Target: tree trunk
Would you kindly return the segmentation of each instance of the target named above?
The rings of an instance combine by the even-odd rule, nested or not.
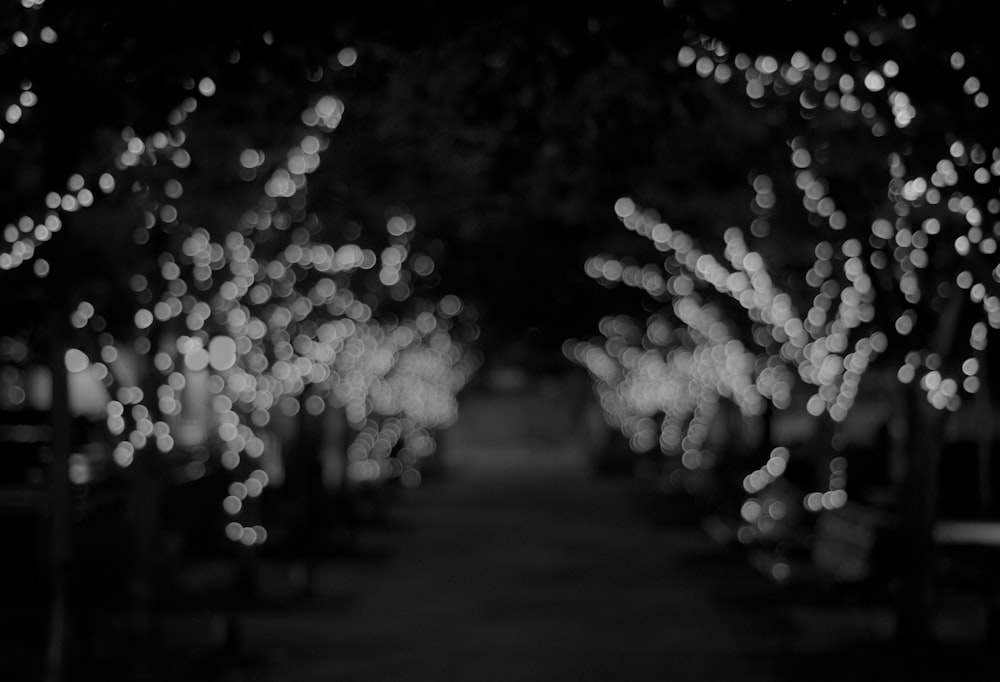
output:
[[[233,578],[225,618],[225,626],[223,646],[223,652],[230,662],[238,662],[244,660],[249,652],[247,646],[245,631],[246,612],[250,610],[258,594],[258,551],[256,547],[240,545],[235,548],[233,559]]]
[[[162,550],[164,489],[169,475],[167,464],[154,443],[150,442],[144,447],[137,450],[130,471],[131,499],[134,546],[134,571],[132,583],[133,644],[131,655],[140,673],[148,672],[162,648],[162,626],[160,608],[161,585],[160,576],[164,558]],[[155,332],[151,337],[151,348],[149,352],[139,356],[139,361],[146,363],[140,384],[145,395],[144,403],[150,410],[150,419],[160,420],[156,398],[158,385],[155,369],[152,365],[152,356],[157,352],[159,337]]]
[[[907,442],[908,456],[902,482],[899,520],[898,575],[899,579],[896,609],[896,636],[905,645],[922,646],[934,640],[933,623],[934,610],[935,560],[934,526],[937,519],[939,496],[939,468],[946,411],[932,407],[918,381],[914,381],[906,388]],[[949,357],[954,345],[958,323],[967,299],[956,295],[949,300],[936,321],[936,327],[929,339],[929,349],[942,357]]]
[[[50,511],[49,568],[50,600],[49,605],[49,628],[46,655],[45,676],[46,682],[60,682],[67,675],[70,644],[72,640],[70,587],[72,556],[72,493],[69,475],[69,463],[72,447],[72,419],[69,402],[68,380],[65,359],[67,334],[60,315],[54,314],[52,322],[49,357],[49,365],[52,377],[52,403],[50,413],[50,425],[52,430],[50,474]]]
[[[908,409],[909,421],[907,469],[904,473],[900,499],[897,560],[898,590],[896,597],[896,639],[906,645],[920,646],[929,643],[933,638],[935,555],[933,532],[938,502],[938,469],[942,442],[943,412],[932,407],[926,399],[920,387],[915,384],[908,389]]]
[[[980,366],[979,375],[987,380],[982,381],[974,399],[974,409],[976,414],[977,432],[977,451],[980,512],[991,518],[995,512],[995,502],[993,492],[992,450],[994,438],[992,398],[989,379],[990,371],[987,354],[982,351],[976,351]]]

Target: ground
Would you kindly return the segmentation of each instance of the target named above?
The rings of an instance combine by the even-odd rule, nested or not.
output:
[[[558,386],[518,385],[515,381],[501,390],[477,391],[465,397],[460,421],[447,435],[440,474],[391,501],[384,523],[364,529],[350,552],[321,559],[307,577],[300,563],[270,559],[259,568],[259,594],[229,624],[231,648],[222,648],[227,619],[204,602],[166,611],[164,653],[154,664],[150,679],[180,681],[310,682],[314,681],[389,682],[672,680],[771,680],[1000,679],[997,658],[975,645],[904,653],[888,642],[887,613],[860,603],[800,599],[753,567],[744,553],[720,546],[696,522],[682,500],[652,500],[632,475],[598,475],[575,431],[573,398]],[[187,576],[193,590],[204,589],[220,576],[206,567]],[[104,680],[119,677],[113,669],[101,672]]]

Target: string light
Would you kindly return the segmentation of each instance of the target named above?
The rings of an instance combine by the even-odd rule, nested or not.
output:
[[[152,242],[175,245],[159,255],[156,271],[133,276],[135,343],[127,343],[104,331],[89,354],[100,358],[113,399],[107,404],[104,422],[117,440],[113,460],[124,469],[152,449],[179,463],[181,475],[197,479],[207,473],[203,442],[216,451],[215,465],[231,472],[234,481],[221,503],[229,519],[226,536],[245,545],[262,544],[268,536],[253,502],[277,476],[267,471],[270,426],[275,410],[291,415],[301,409],[342,408],[357,430],[353,453],[376,426],[379,434],[393,433],[404,454],[389,465],[382,448],[366,452],[349,471],[357,480],[377,480],[390,475],[410,487],[420,484],[419,461],[435,451],[434,432],[455,423],[458,393],[480,365],[480,356],[452,333],[464,334],[458,314],[468,307],[454,294],[435,301],[413,298],[414,285],[435,268],[427,255],[411,258],[415,219],[405,212],[389,217],[385,231],[386,246],[379,252],[351,242],[336,245],[315,239],[324,232],[317,216],[306,210],[310,175],[317,171],[345,109],[338,97],[323,94],[299,117],[306,130],[282,158],[247,148],[238,153],[240,179],[251,182],[261,175],[260,195],[235,228],[218,238],[206,228],[189,224],[184,198],[198,193],[197,179],[184,180],[192,159],[185,127],[202,99],[214,97],[220,84],[208,77],[191,83],[192,94],[168,114],[166,128],[142,137],[129,127],[123,128],[113,166],[89,179],[79,172],[68,179],[65,192],[49,192],[44,222],[23,215],[3,232],[8,251],[0,254],[0,268],[14,269],[32,260],[36,247],[60,231],[62,214],[89,208],[97,196],[119,192],[117,199],[140,209],[141,218],[131,237],[139,253]],[[146,356],[157,385],[152,395],[128,378],[135,356]],[[91,333],[102,319],[91,302],[82,302],[70,317],[73,327]],[[413,317],[381,316],[379,303],[408,303]],[[383,290],[355,284],[354,275],[376,269]],[[190,420],[191,400],[208,400],[205,424]],[[36,99],[23,93],[19,107],[34,107]],[[347,67],[357,56],[343,51],[341,61]]]

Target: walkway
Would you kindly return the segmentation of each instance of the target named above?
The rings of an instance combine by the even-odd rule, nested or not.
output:
[[[899,660],[867,650],[837,648],[836,637],[850,635],[850,621],[841,615],[828,621],[804,621],[779,590],[739,556],[729,555],[692,523],[653,521],[640,507],[636,482],[628,477],[598,477],[592,473],[575,442],[567,436],[566,410],[558,395],[472,397],[463,407],[463,420],[448,436],[448,474],[394,502],[386,525],[362,535],[360,558],[328,560],[316,572],[314,596],[247,613],[244,633],[250,655],[243,665],[213,679],[271,682],[430,682],[742,681],[863,679],[899,679]],[[293,573],[287,565],[266,567],[263,589],[276,597],[287,591]]]

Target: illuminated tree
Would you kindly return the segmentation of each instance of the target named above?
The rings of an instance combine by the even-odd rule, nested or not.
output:
[[[116,15],[105,7],[89,13],[53,12],[41,2],[26,0],[4,18],[0,57],[3,61],[3,121],[0,125],[0,152],[3,180],[4,245],[0,250],[4,335],[14,347],[25,343],[33,356],[22,360],[48,366],[52,386],[49,415],[52,431],[50,474],[50,640],[47,653],[47,674],[54,680],[64,673],[69,576],[71,572],[72,518],[70,475],[76,483],[86,479],[85,468],[72,452],[82,444],[71,439],[68,371],[82,375],[80,356],[70,351],[78,338],[70,319],[90,321],[98,331],[110,322],[104,315],[95,317],[92,301],[115,297],[108,290],[120,291],[107,275],[115,271],[122,241],[116,224],[101,225],[100,238],[81,234],[77,214],[91,208],[112,167],[106,148],[106,133],[123,119],[146,122],[162,117],[169,107],[163,102],[179,96],[182,84],[176,75],[213,58],[207,53],[189,53],[163,81],[137,80],[135,71],[150,65],[134,58],[126,67],[119,60],[133,43],[122,35],[124,13]],[[154,22],[137,22],[123,33],[148,39]],[[23,409],[24,397],[14,385],[13,409]],[[108,377],[106,366],[97,365],[92,373],[97,380]],[[122,50],[111,54],[101,44],[103,38]]]
[[[893,568],[900,587],[900,635],[922,638],[929,633],[932,540],[944,416],[974,402],[979,414],[992,414],[985,350],[990,331],[1000,325],[995,258],[997,236],[988,216],[998,213],[995,131],[986,121],[990,99],[984,88],[994,80],[988,40],[963,17],[935,3],[918,11],[886,7],[836,9],[823,4],[793,10],[817,18],[810,33],[794,36],[776,27],[788,8],[759,2],[745,7],[717,1],[705,11],[672,2],[695,19],[690,44],[677,50],[677,63],[723,91],[746,98],[747,110],[766,113],[775,152],[756,159],[752,175],[754,219],[746,229],[731,228],[693,237],[627,198],[616,203],[616,212],[627,227],[650,240],[665,257],[664,266],[639,267],[626,259],[602,256],[587,262],[592,277],[638,287],[661,299],[683,300],[697,290],[709,298],[730,300],[725,315],[758,350],[752,376],[777,367],[811,392],[803,408],[834,428],[847,419],[861,389],[887,375],[899,378],[900,390],[886,391],[894,472],[901,473],[893,507],[901,520],[900,544],[914,560]],[[809,492],[802,502],[809,511],[829,510],[847,503],[844,471],[832,471],[830,490]],[[981,500],[989,503],[988,461],[993,435],[980,426]],[[771,481],[759,475],[744,479],[746,492],[755,495]],[[758,522],[763,506],[744,507]],[[746,33],[743,19],[763,30]]]
[[[388,222],[389,243],[381,254],[354,242],[363,235],[353,226],[333,228],[307,207],[306,176],[315,171],[344,109],[338,98],[314,92],[357,59],[348,47],[315,64],[264,30],[236,49],[208,50],[191,59],[209,68],[171,83],[178,107],[161,109],[166,126],[148,126],[164,97],[141,99],[146,109],[121,113],[134,119],[116,131],[113,116],[80,134],[99,150],[82,159],[63,190],[45,193],[42,208],[31,206],[3,232],[8,246],[0,255],[5,284],[20,287],[20,295],[5,301],[6,312],[21,325],[9,338],[23,334],[32,349],[44,349],[46,338],[59,339],[51,354],[56,408],[66,403],[64,353],[73,372],[87,371],[103,382],[111,398],[105,413],[113,459],[135,490],[139,566],[136,575],[142,617],[152,615],[163,494],[172,481],[193,481],[223,470],[231,479],[226,497],[219,500],[220,530],[247,548],[265,542],[267,530],[254,503],[270,480],[265,452],[276,444],[268,428],[272,411],[300,412],[299,397],[312,386],[307,406],[326,400],[346,410],[362,433],[372,423],[369,390],[383,382],[383,413],[399,422],[399,437],[423,451],[434,446],[429,431],[454,419],[454,395],[476,364],[445,332],[463,306],[457,297],[410,323],[381,309],[406,306],[421,278],[434,269],[434,262],[419,252],[407,263],[412,218],[395,215]],[[7,114],[10,125],[20,122],[21,109],[37,103],[29,83]],[[53,469],[58,499],[67,499],[59,469],[69,456],[69,444],[63,444]],[[39,324],[31,293],[52,305],[51,323]],[[296,140],[274,139],[270,126],[281,119]],[[55,433],[66,433],[64,412],[53,408]],[[8,132],[4,151],[23,152]],[[415,408],[409,391],[422,391],[427,399]],[[40,28],[43,42],[53,42],[57,33]],[[52,675],[58,678],[61,662],[51,661]],[[378,263],[376,278],[364,277]],[[56,167],[74,162],[68,154]],[[70,520],[60,515],[66,534]]]
[[[946,415],[974,403],[978,415],[980,504],[987,509],[991,503],[989,464],[994,436],[989,430],[991,372],[984,353],[991,330],[1000,326],[1000,304],[995,263],[998,203],[995,130],[988,122],[990,99],[988,91],[996,78],[990,41],[972,15],[934,4],[917,10],[891,8],[845,31],[837,43],[783,57],[735,55],[728,62],[735,74],[742,70],[748,96],[776,108],[797,99],[802,129],[788,139],[793,176],[811,225],[828,229],[825,252],[845,259],[845,273],[854,274],[850,286],[840,286],[839,304],[861,295],[878,302],[867,314],[887,337],[889,357],[901,382],[913,386],[912,400],[901,398],[893,433],[899,468],[906,472],[901,491],[902,543],[915,556],[911,566],[901,567],[901,628],[919,639],[928,636],[932,580],[932,530],[938,514],[941,439]],[[818,249],[810,284],[822,289],[830,278]],[[700,58],[693,55],[685,59],[696,66]]]
[[[381,429],[370,420],[372,387],[392,371],[404,350],[429,341],[432,351],[449,352],[450,341],[433,315],[421,313],[413,324],[381,320],[380,302],[404,303],[411,295],[412,273],[404,270],[413,218],[393,215],[386,224],[391,243],[378,254],[351,241],[333,246],[325,242],[321,217],[309,210],[309,175],[315,171],[344,110],[338,98],[323,94],[300,116],[306,132],[285,156],[267,166],[265,153],[250,147],[239,152],[240,171],[248,181],[260,176],[263,192],[237,219],[236,230],[216,223],[211,230],[189,224],[171,200],[204,188],[204,178],[181,184],[182,174],[164,183],[165,197],[144,192],[146,226],[177,234],[174,248],[159,253],[156,288],[144,274],[138,282],[140,291],[160,290],[159,300],[150,296],[135,313],[135,328],[157,331],[147,348],[160,379],[154,390],[126,392],[131,398],[156,397],[155,408],[131,406],[119,399],[110,404],[108,425],[112,433],[126,435],[114,453],[120,465],[130,467],[150,435],[155,435],[157,448],[174,459],[179,475],[197,478],[219,465],[234,477],[221,504],[226,514],[225,532],[230,539],[251,548],[266,541],[267,530],[254,503],[280,468],[269,470],[267,450],[280,444],[269,433],[273,415],[322,414],[328,405],[343,410],[356,442],[343,444],[341,455],[349,460],[338,474],[344,482],[378,477],[382,470],[365,449],[372,428]],[[183,396],[194,373],[208,390],[207,419],[191,424],[196,434],[185,438],[196,450],[187,453],[175,447],[182,435],[190,396]],[[417,429],[448,422],[454,415],[424,415],[400,422],[396,439],[428,441]],[[303,532],[318,533],[317,518],[299,517]],[[377,295],[366,275],[379,265],[377,284],[389,293]],[[413,387],[390,380],[390,395]],[[315,509],[309,489],[302,499],[306,510]],[[415,260],[415,268],[433,269],[427,258]],[[462,358],[455,346],[446,370]],[[412,482],[405,465],[395,474]],[[199,87],[211,91],[215,83],[200,82]],[[447,409],[454,411],[454,396],[448,396]],[[310,457],[318,453],[296,452],[295,457]],[[154,408],[165,418],[148,418]]]

